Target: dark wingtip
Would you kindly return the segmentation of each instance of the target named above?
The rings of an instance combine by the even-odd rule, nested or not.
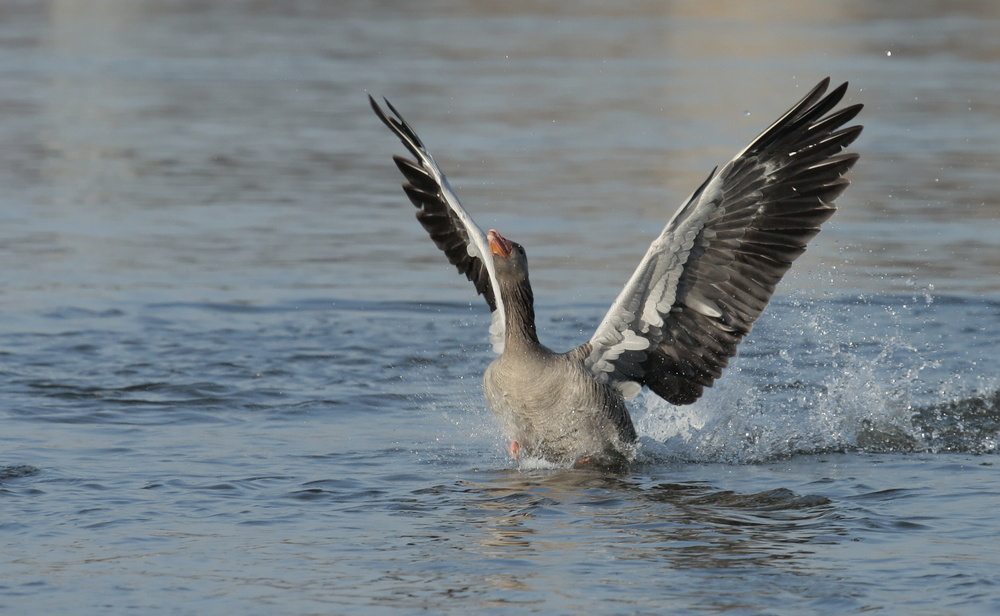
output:
[[[845,81],[826,96],[829,100],[838,102],[842,99],[846,92],[849,84]],[[827,77],[826,81],[830,80]]]
[[[372,93],[367,93],[370,105],[374,112],[378,115],[384,115],[381,109],[377,103],[375,99],[371,94]]]
[[[408,126],[406,122],[401,115],[391,103],[387,98],[383,97],[383,100],[389,109],[396,117],[403,126]]]
[[[864,106],[862,103],[857,103],[844,108],[839,112],[841,114],[844,123],[850,122],[852,120],[860,113]]]
[[[383,97],[383,102],[395,117],[390,117],[378,104],[369,92],[368,96],[371,106],[374,112],[385,125],[397,135],[407,149],[415,156],[419,159],[423,158],[421,151],[424,147],[420,139],[402,116],[389,101],[387,98]]]
[[[831,77],[827,76],[820,81],[817,85],[813,87],[805,97],[800,101],[800,105],[807,100],[813,99],[814,100],[823,97],[829,86]]]
[[[372,109],[379,119],[385,124],[391,128],[393,128],[389,119],[385,113],[382,109],[378,104],[373,96],[369,92],[368,95],[369,101]]]

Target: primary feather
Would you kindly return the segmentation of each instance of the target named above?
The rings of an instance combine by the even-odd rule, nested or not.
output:
[[[849,184],[844,175],[858,159],[858,154],[841,152],[861,133],[862,126],[840,128],[856,116],[863,106],[853,105],[826,116],[845,95],[846,82],[824,97],[829,81],[825,79],[725,166],[712,172],[706,181],[680,208],[650,248],[590,340],[586,363],[598,379],[613,383],[627,395],[636,393],[643,384],[673,404],[693,403],[719,375],[769,301],[777,283],[836,209],[833,203]]]

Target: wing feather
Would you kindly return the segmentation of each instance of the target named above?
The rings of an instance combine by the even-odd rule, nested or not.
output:
[[[863,106],[853,105],[834,111],[846,92],[846,82],[826,95],[830,80],[826,78],[726,165],[714,172],[677,211],[649,249],[588,343],[580,347],[587,365],[599,380],[617,385],[624,394],[636,393],[642,384],[674,404],[691,403],[720,376],[742,340],[766,306],[783,275],[837,208],[832,204],[850,183],[844,176],[858,159],[858,154],[842,152],[861,134],[861,125],[840,128],[857,116]]]
[[[388,116],[369,94],[370,103],[375,114],[401,141],[411,154],[416,157],[416,161],[393,155],[393,160],[406,179],[403,190],[417,209],[416,216],[435,244],[453,265],[473,283],[478,293],[483,295],[492,313],[491,340],[495,352],[502,353],[504,340],[504,310],[494,269],[492,256],[486,236],[462,207],[444,175],[418,136],[387,99],[385,103],[394,117]]]

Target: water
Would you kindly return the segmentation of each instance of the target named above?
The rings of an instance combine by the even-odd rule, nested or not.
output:
[[[207,613],[809,613],[992,614],[1000,610],[997,440],[1000,433],[1000,293],[998,12],[989,4],[772,3],[549,3],[144,3],[9,2],[0,13],[0,315],[0,609],[4,614]],[[644,394],[632,406],[642,445],[638,461],[621,475],[512,463],[479,389],[489,359],[484,302],[444,262],[412,217],[389,157],[402,149],[369,111],[365,92],[388,96],[421,133],[477,220],[528,246],[543,338],[557,349],[585,340],[667,216],[703,178],[826,74],[851,81],[850,102],[865,102],[859,162],[838,213],[793,270],[725,377],[695,405],[677,408]]]

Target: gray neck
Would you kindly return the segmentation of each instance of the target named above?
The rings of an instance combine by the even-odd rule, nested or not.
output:
[[[535,346],[539,344],[536,331],[533,303],[533,294],[529,283],[526,279],[523,284],[502,285],[501,293],[505,313],[506,347],[521,345]]]

